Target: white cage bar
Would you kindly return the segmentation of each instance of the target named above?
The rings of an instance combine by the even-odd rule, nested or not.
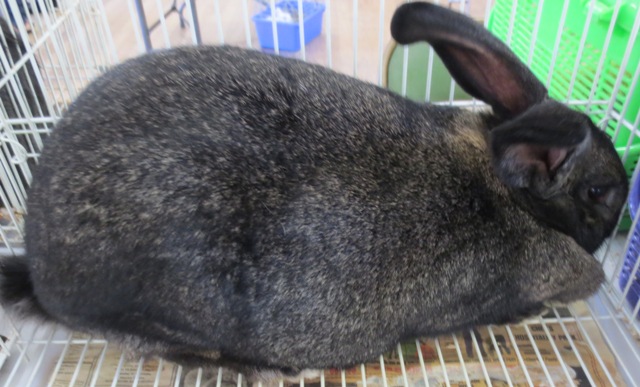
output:
[[[0,4],[0,16],[19,15],[21,7],[32,8],[26,15],[29,24],[17,23],[11,34],[0,34],[0,98],[0,202],[0,255],[24,255],[23,222],[31,173],[49,133],[69,105],[91,80],[118,62],[147,51],[188,44],[227,44],[259,50],[261,46],[251,17],[266,8],[275,16],[279,0],[188,0],[181,2],[158,0],[3,0]],[[434,386],[471,385],[475,382],[513,386],[522,385],[573,385],[580,379],[591,385],[640,385],[640,303],[631,306],[626,300],[640,267],[640,258],[632,265],[627,286],[619,286],[626,252],[634,242],[634,231],[640,220],[637,213],[625,232],[617,230],[598,253],[608,279],[599,292],[587,301],[564,307],[554,307],[546,314],[513,326],[491,326],[432,339],[399,344],[393,353],[381,355],[378,361],[347,370],[324,370],[318,378],[293,383],[302,386]],[[184,369],[161,359],[131,359],[103,339],[70,332],[61,327],[14,321],[0,311],[0,386],[126,385],[141,386],[246,386],[245,378],[225,370]],[[606,33],[598,57],[586,36],[603,4],[601,0],[586,0],[584,25],[573,40],[575,59],[560,76],[568,87],[562,98],[571,106],[587,111],[602,129],[612,129],[614,142],[622,135],[629,135],[620,148],[623,162],[633,156],[633,142],[638,136],[640,111],[631,117],[632,94],[640,85],[640,66],[629,70],[628,64],[640,47],[638,35],[640,31],[640,2],[612,1]],[[399,80],[396,92],[405,96],[416,82],[411,63],[419,54],[410,47],[397,48],[390,37],[389,22],[394,9],[406,0],[315,0],[325,5],[321,35],[294,53],[281,47],[277,18],[270,18],[274,49],[265,51],[316,63],[384,87],[390,87],[390,67],[397,50]],[[500,3],[510,16],[493,22],[504,31],[506,44],[523,49],[525,63],[538,67],[543,4],[557,0],[470,0],[434,2],[467,13],[489,26],[490,15]],[[426,47],[425,83],[419,85],[422,100],[477,109],[485,107],[483,103],[469,98],[458,98],[455,82],[451,81],[443,98],[435,97],[434,84],[439,81],[432,49]],[[551,58],[548,70],[540,79],[552,88],[565,54],[571,0],[560,0],[559,27],[552,48],[543,53]],[[628,3],[636,4],[617,73],[610,72],[606,55],[615,38],[614,32],[621,14],[629,15]],[[532,3],[526,25],[532,40],[523,39],[521,11]],[[596,57],[591,78],[582,78],[583,61]],[[304,10],[297,19],[299,40],[305,42]],[[131,16],[123,28],[122,16],[109,18],[114,8]],[[631,185],[636,183],[640,170],[637,164],[629,170]],[[5,49],[12,38],[22,45],[16,52]],[[605,83],[612,91],[605,99],[598,90]],[[116,37],[135,43],[124,47]],[[302,10],[303,0],[292,0]]]

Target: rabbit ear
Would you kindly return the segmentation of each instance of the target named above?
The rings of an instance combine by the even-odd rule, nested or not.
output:
[[[513,53],[510,49],[479,24],[462,14],[432,4],[420,2],[412,2],[400,6],[394,14],[391,24],[391,34],[399,44],[408,44],[420,41],[426,41],[431,45],[441,58],[453,77],[466,92],[492,106],[494,112],[504,118],[513,118],[547,97],[547,89]]]
[[[530,189],[541,196],[550,196],[554,184],[554,176],[559,173],[560,166],[568,165],[563,174],[570,172],[572,161],[586,150],[591,140],[589,123],[587,117],[564,106],[552,100],[548,100],[533,107],[520,116],[501,125],[491,130],[490,135],[490,140],[494,166],[497,174],[503,182],[513,187]]]

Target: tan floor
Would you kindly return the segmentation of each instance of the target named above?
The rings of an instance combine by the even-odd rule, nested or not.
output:
[[[380,5],[384,2],[384,21],[382,25],[384,29],[383,44],[384,49],[390,42],[389,23],[394,9],[405,0],[331,0],[330,5],[330,13],[325,11],[321,36],[306,45],[306,60],[315,63],[328,65],[327,41],[329,37],[328,25],[329,17],[331,23],[330,38],[331,42],[332,66],[335,70],[352,75],[356,72],[358,77],[377,83],[381,64],[379,32]],[[210,44],[222,43],[247,47],[243,14],[243,0],[196,0],[203,42]],[[139,46],[134,34],[134,27],[127,2],[133,0],[103,0],[120,60],[139,54]],[[178,14],[172,13],[166,20],[168,34],[172,46],[192,44],[191,29],[180,29]],[[158,4],[162,6],[163,12],[171,8],[172,0],[144,0],[145,10],[149,26],[159,19]],[[469,12],[475,19],[482,19],[485,12],[486,0],[469,0]],[[162,26],[152,31],[151,38],[154,48],[161,48],[166,45]],[[354,2],[357,3],[357,66],[354,65]],[[256,0],[246,0],[249,16],[257,12],[260,6]],[[251,40],[254,47],[259,46],[253,22],[250,22]],[[219,26],[217,22],[216,3],[220,11],[223,37],[219,33]],[[440,4],[461,7],[457,1],[440,0]],[[299,57],[300,53],[293,55]]]

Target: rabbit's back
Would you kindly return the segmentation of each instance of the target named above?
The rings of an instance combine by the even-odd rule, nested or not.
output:
[[[409,288],[422,269],[412,264],[416,251],[436,255],[472,237],[457,226],[477,232],[489,222],[503,223],[491,188],[481,189],[490,167],[482,150],[466,149],[466,156],[453,153],[447,129],[457,111],[417,105],[376,87],[303,63],[234,48],[184,48],[153,54],[123,64],[91,85],[75,102],[47,143],[30,195],[27,240],[35,292],[47,312],[72,326],[126,333],[182,347],[220,350],[225,356],[241,359],[247,347],[257,359],[294,364],[298,359],[328,366],[374,356],[407,333],[404,326],[415,312],[409,291],[403,294],[403,275]],[[451,302],[446,282],[469,262],[446,263],[433,262],[430,299],[435,315],[441,301]],[[477,157],[487,166],[464,162],[459,157]],[[469,210],[486,214],[488,219],[467,218]],[[476,241],[478,250],[492,241]],[[330,347],[343,348],[344,352],[329,351]],[[405,319],[393,318],[405,312]]]

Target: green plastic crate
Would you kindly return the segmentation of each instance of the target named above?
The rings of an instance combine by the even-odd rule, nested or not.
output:
[[[536,76],[547,85],[550,72],[549,92],[552,97],[564,101],[588,101],[595,86],[594,103],[590,108],[589,114],[596,124],[606,125],[605,132],[612,137],[620,157],[627,157],[624,164],[630,179],[640,156],[640,136],[632,136],[632,132],[622,122],[633,125],[640,109],[640,86],[632,85],[633,77],[640,63],[640,38],[635,39],[626,66],[622,68],[625,52],[632,33],[634,22],[640,7],[640,0],[622,0],[620,9],[607,51],[603,52],[610,23],[613,15],[615,0],[545,0],[540,11],[540,21],[537,36],[533,36],[541,0],[496,0],[488,22],[489,30],[509,45],[519,58],[529,65]],[[591,4],[595,5],[592,20],[587,31],[583,53],[579,55],[580,44]],[[606,117],[606,111],[613,94],[618,75],[622,73],[622,81],[614,102],[612,116]],[[565,1],[569,3],[564,26],[557,42],[559,29]],[[632,223],[627,213],[620,226],[620,230],[627,230]],[[594,86],[599,64],[604,55],[600,81]],[[576,75],[573,87],[570,83],[575,70]],[[578,104],[577,109],[585,111],[586,106]],[[628,155],[624,155],[630,141],[631,145]],[[554,50],[557,45],[557,57],[554,59]],[[614,117],[622,115],[623,121]],[[510,34],[512,14],[514,18]]]

